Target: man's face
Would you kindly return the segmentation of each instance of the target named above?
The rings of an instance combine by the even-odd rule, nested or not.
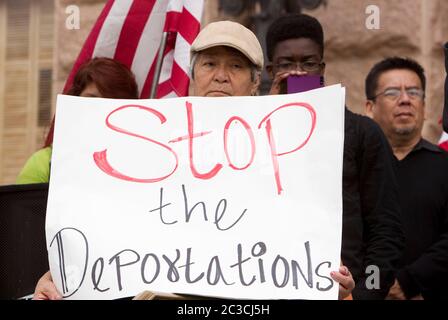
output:
[[[255,94],[259,84],[259,76],[253,82],[251,78],[251,65],[249,60],[239,51],[230,47],[222,46],[217,46],[200,52],[197,57],[193,72],[194,76],[193,85],[193,95],[198,96],[212,97],[233,96],[247,96]]]
[[[318,44],[312,40],[307,38],[294,38],[279,42],[275,47],[272,61],[266,68],[271,78],[274,79],[275,75],[279,73],[291,71],[300,71],[310,75],[319,75],[323,76],[325,71],[325,65],[322,61],[322,58]]]
[[[421,80],[415,72],[405,69],[397,69],[387,71],[381,74],[378,80],[378,87],[375,93],[377,97],[373,100],[366,101],[366,113],[378,123],[388,137],[392,137],[396,136],[413,138],[421,135],[424,119],[425,106],[423,90]]]

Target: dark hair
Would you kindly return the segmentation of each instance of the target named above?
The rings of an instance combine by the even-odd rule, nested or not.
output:
[[[79,96],[86,87],[91,84],[94,83],[103,98],[132,99],[138,99],[138,87],[133,74],[127,66],[118,61],[109,58],[99,57],[90,60],[83,64],[79,69],[74,78],[72,86],[65,94]]]
[[[278,43],[290,39],[303,38],[307,38],[315,42],[319,47],[322,58],[324,54],[324,36],[323,29],[320,23],[316,18],[303,14],[290,14],[278,18],[269,26],[266,37],[266,42],[267,54],[269,61],[272,61],[275,49]]]
[[[97,57],[87,61],[81,65],[74,78],[72,86],[65,94],[70,95],[79,96],[86,87],[91,84],[94,83],[103,98],[128,99],[138,99],[138,86],[134,76],[128,67],[119,61],[103,57]],[[45,147],[52,145],[53,141],[55,119],[54,116],[45,143]]]
[[[415,72],[421,80],[422,88],[425,92],[426,86],[426,79],[423,67],[419,63],[414,60],[409,58],[394,57],[390,57],[383,60],[376,64],[370,71],[365,81],[365,92],[367,100],[374,100],[375,98],[376,91],[378,88],[378,82],[380,77],[383,73],[391,70],[402,69],[409,70]]]

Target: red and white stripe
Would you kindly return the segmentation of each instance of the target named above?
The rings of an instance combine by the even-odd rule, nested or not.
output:
[[[199,32],[204,0],[109,0],[105,6],[87,39],[77,59],[66,83],[64,90],[65,93],[71,86],[74,76],[82,63],[93,57],[106,57],[113,58],[129,66],[135,75],[141,98],[148,98],[155,70],[157,58],[163,32],[169,31],[157,93],[157,98],[188,95],[189,80],[188,76],[189,66],[189,51],[192,43]]]
[[[443,132],[441,136],[438,144],[440,148],[445,149],[443,150],[448,151],[448,133],[444,132]]]

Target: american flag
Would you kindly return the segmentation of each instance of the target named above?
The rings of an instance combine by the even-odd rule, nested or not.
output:
[[[83,63],[94,57],[104,57],[113,58],[127,65],[135,75],[139,90],[140,98],[149,98],[152,82],[156,69],[156,65],[161,42],[164,32],[169,32],[163,56],[163,62],[157,88],[156,98],[188,96],[189,80],[190,47],[199,32],[204,0],[108,0],[86,41],[67,79],[63,92],[67,92],[71,86],[75,75]],[[54,117],[44,145],[49,146],[53,143],[54,125]]]
[[[438,143],[438,146],[446,151],[448,151],[448,133],[444,132],[442,132],[442,134]]]
[[[188,76],[189,66],[189,51],[192,43],[199,32],[204,0],[109,0],[105,6],[88,37],[77,59],[65,85],[64,93],[70,88],[75,74],[81,65],[87,60],[94,57],[106,57],[113,58],[127,65],[133,72],[136,78],[141,98],[148,98],[150,94],[151,84],[156,68],[156,63],[163,32],[169,32],[157,91],[157,98],[181,96],[188,95],[189,80]]]

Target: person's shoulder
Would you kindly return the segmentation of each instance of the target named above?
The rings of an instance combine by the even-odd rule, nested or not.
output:
[[[52,152],[52,147],[45,147],[35,152],[32,156],[32,158],[37,159],[47,160],[50,161]]]
[[[448,152],[436,145],[423,138],[420,143],[424,147],[419,149],[420,152],[417,152],[416,156],[412,158],[415,162],[421,161],[421,164],[429,170],[437,174],[437,178],[441,180],[444,185],[448,185]]]
[[[440,157],[444,159],[444,161],[447,161],[448,163],[448,151],[443,149],[436,145],[435,145],[439,151]]]
[[[345,110],[345,119],[347,126],[352,127],[356,131],[356,135],[359,137],[374,139],[379,139],[384,140],[384,135],[382,130],[376,122],[372,119],[364,115],[358,114],[353,112],[346,107]]]
[[[447,162],[447,169],[448,167],[448,152],[439,146],[430,142],[431,141],[425,140],[427,139],[422,139],[422,142],[427,150],[431,151],[434,156],[438,158],[442,161]]]
[[[16,183],[19,184],[37,183],[48,182],[49,178],[50,164],[52,151],[52,147],[47,147],[39,150],[34,153],[27,161],[25,165],[17,178]]]
[[[51,159],[52,149],[51,147],[47,147],[40,149],[37,151],[29,158],[28,163],[32,164],[36,166],[48,166],[50,162]]]
[[[350,110],[346,107],[346,118],[347,118],[352,121],[357,123],[365,129],[374,128],[375,130],[379,128],[379,127],[376,122],[372,119],[364,115],[356,113]]]

